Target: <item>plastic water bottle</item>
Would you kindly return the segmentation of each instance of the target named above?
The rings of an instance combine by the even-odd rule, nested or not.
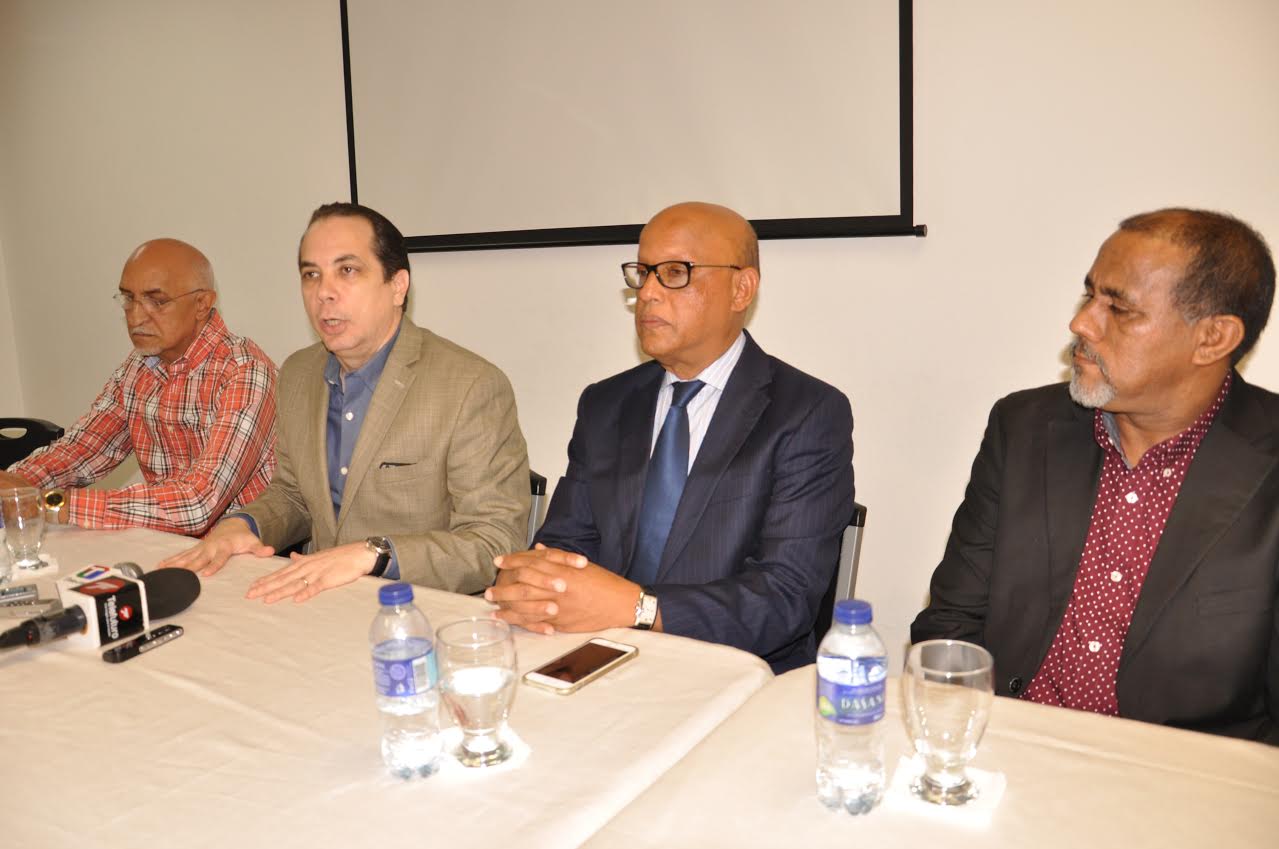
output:
[[[818,799],[831,810],[841,808],[854,815],[867,814],[881,801],[885,781],[883,739],[883,720],[885,709],[886,648],[872,625],[872,608],[868,602],[850,599],[838,602],[834,611],[834,624],[819,646],[817,660],[816,714],[817,760],[816,780]]]
[[[380,610],[369,629],[377,707],[382,717],[381,751],[384,762],[393,774],[406,779],[416,775],[429,776],[437,770],[441,751],[437,662],[434,650],[434,634],[426,616],[413,604],[413,588],[407,583],[390,583],[379,588]]]

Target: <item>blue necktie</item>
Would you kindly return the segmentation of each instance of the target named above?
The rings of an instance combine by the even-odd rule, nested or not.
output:
[[[687,478],[690,435],[686,406],[704,385],[702,381],[673,382],[672,402],[650,459],[639,520],[636,546],[628,578],[645,587],[654,580]]]

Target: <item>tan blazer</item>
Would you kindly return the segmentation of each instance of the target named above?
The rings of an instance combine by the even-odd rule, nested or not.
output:
[[[380,536],[392,539],[403,581],[463,593],[477,592],[493,582],[493,556],[525,547],[530,495],[526,444],[519,426],[512,389],[504,373],[480,357],[412,323],[407,316],[377,384],[351,459],[340,515],[333,516],[325,452],[328,388],[322,375],[330,353],[319,343],[292,354],[279,372],[277,471],[268,489],[242,511],[256,520],[262,541],[279,549],[309,538],[308,552]]]

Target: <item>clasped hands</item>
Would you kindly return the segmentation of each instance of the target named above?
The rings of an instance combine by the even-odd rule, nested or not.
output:
[[[362,541],[327,549],[308,555],[292,553],[289,564],[253,582],[246,593],[247,600],[260,598],[268,604],[290,598],[297,602],[305,602],[325,590],[349,583],[370,572],[375,564],[377,556]],[[198,572],[203,576],[212,576],[221,570],[231,556],[239,554],[267,557],[274,555],[274,548],[263,544],[245,521],[232,516],[218,524],[193,548],[159,562],[158,567],[179,567]]]
[[[497,617],[537,633],[596,631],[612,627],[628,627],[634,622],[634,610],[641,586],[589,561],[585,556],[537,544],[533,550],[515,552],[497,557],[493,560],[499,571],[495,585],[485,591],[484,598],[500,606]]]

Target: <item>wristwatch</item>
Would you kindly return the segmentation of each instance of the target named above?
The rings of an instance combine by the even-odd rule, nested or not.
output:
[[[48,490],[43,493],[42,500],[46,521],[51,524],[57,524],[59,513],[66,505],[66,499],[64,490],[56,488]]]
[[[641,588],[635,607],[635,618],[633,628],[641,630],[651,630],[655,623],[658,610],[658,600],[656,596],[650,594],[646,588]]]
[[[366,539],[366,548],[378,555],[372,570],[369,574],[374,577],[382,577],[390,562],[393,551],[390,541],[384,537],[371,536]]]

